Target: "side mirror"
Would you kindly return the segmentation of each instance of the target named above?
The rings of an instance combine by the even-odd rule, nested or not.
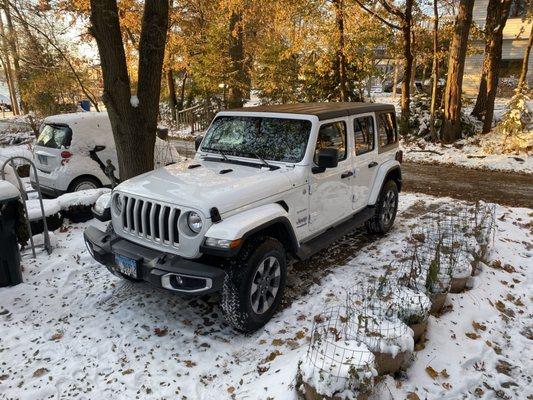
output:
[[[203,141],[204,136],[196,136],[195,141],[195,151],[197,151],[200,146],[202,141]]]
[[[324,172],[328,168],[333,168],[337,167],[338,163],[338,149],[334,148],[324,148],[319,151],[317,157],[317,167],[314,167],[312,173]]]
[[[96,145],[93,150],[94,152],[98,152],[103,151],[106,147],[107,146],[100,145]]]

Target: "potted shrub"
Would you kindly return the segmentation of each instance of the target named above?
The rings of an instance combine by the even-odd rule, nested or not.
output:
[[[413,332],[413,338],[415,343],[418,342],[425,333],[427,328],[428,319],[432,303],[428,297],[422,290],[409,288],[409,287],[400,285],[393,292],[393,296],[392,300],[397,311],[398,318],[410,328]]]
[[[308,350],[306,354],[299,363],[296,381],[296,390],[300,399],[311,400],[336,400],[353,399],[353,394],[357,393],[357,400],[365,400],[372,391],[374,378],[377,374],[374,368],[374,355],[363,342],[347,337],[349,316],[345,307],[333,307],[316,317]]]

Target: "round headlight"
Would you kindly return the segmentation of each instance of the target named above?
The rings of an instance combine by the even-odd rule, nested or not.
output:
[[[189,212],[187,218],[187,222],[188,226],[194,233],[198,233],[201,231],[203,224],[202,220],[200,216],[200,215],[195,212]]]
[[[116,214],[120,214],[122,212],[123,202],[122,196],[120,194],[116,194],[113,198],[113,207]]]

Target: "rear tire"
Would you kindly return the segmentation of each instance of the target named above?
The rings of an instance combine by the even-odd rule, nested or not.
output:
[[[220,299],[220,305],[226,321],[234,328],[245,333],[255,331],[263,326],[269,321],[280,306],[284,291],[286,276],[286,255],[284,247],[278,240],[269,237],[265,238],[255,238],[245,243],[239,254],[231,263],[227,270]]]
[[[397,213],[398,203],[398,188],[396,184],[393,180],[388,180],[383,186],[375,206],[375,215],[365,223],[368,232],[374,234],[386,234],[392,227]]]
[[[72,181],[68,188],[68,192],[73,192],[82,190],[101,188],[102,186],[101,182],[97,179],[93,177],[87,176],[83,176],[77,178]]]

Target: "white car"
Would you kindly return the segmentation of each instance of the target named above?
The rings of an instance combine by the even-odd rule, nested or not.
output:
[[[33,158],[37,171],[41,191],[46,195],[57,196],[67,192],[111,186],[110,178],[105,174],[104,170],[108,159],[116,168],[115,177],[119,179],[118,162],[110,121],[106,112],[86,112],[82,113],[61,114],[47,117],[43,123],[33,149]],[[158,168],[179,161],[180,157],[174,147],[169,143],[157,138],[154,154],[155,163],[154,168]],[[35,177],[32,170],[30,178],[32,185],[36,186]]]
[[[399,148],[394,106],[385,104],[343,103],[314,103],[252,107],[218,113],[208,129],[193,160],[163,168],[128,180],[116,186],[107,203],[100,200],[96,211],[102,214],[107,211],[112,221],[105,233],[91,226],[84,233],[88,249],[94,258],[120,277],[149,283],[176,292],[194,294],[221,292],[221,308],[228,322],[240,331],[253,331],[264,325],[280,305],[285,285],[288,258],[306,259],[364,223],[371,233],[385,233],[393,226],[402,182],[400,166],[402,154]]]

